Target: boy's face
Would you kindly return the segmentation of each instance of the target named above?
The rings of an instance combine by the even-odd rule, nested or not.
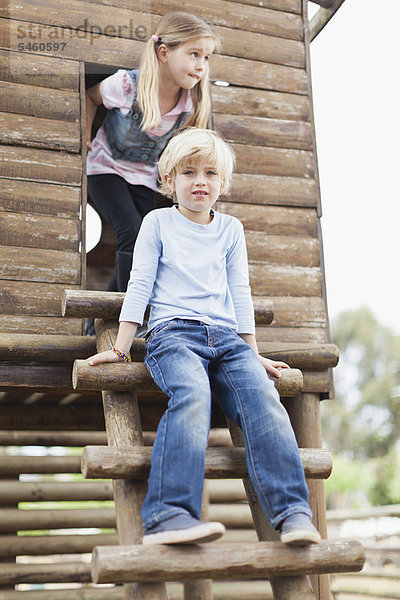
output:
[[[171,189],[175,193],[180,212],[189,219],[200,224],[208,224],[213,219],[210,215],[210,209],[219,197],[221,186],[221,179],[215,166],[206,162],[197,162],[186,166],[178,168],[174,180],[168,175],[165,176],[167,182]]]

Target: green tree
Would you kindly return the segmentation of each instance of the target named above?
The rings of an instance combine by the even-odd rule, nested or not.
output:
[[[398,443],[400,435],[400,337],[391,329],[379,323],[370,310],[365,307],[341,313],[332,323],[331,328],[333,342],[338,345],[340,352],[340,363],[334,371],[336,399],[322,404],[323,428],[326,445],[335,453],[350,461],[358,460],[362,463],[368,461],[376,474],[369,490],[369,498],[375,503],[398,502],[397,488],[394,482],[398,461]]]

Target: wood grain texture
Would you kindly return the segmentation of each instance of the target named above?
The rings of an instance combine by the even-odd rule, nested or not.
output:
[[[6,315],[28,315],[42,317],[61,317],[61,304],[65,288],[65,284],[59,283],[47,283],[31,281],[32,282],[24,281],[22,285],[20,281],[2,280],[0,286],[1,314]],[[57,322],[63,327],[61,318]],[[65,319],[66,323],[72,319]]]
[[[72,251],[79,252],[80,230],[80,224],[78,220],[69,219],[38,215],[29,215],[10,212],[0,212],[0,237],[2,245]]]
[[[315,170],[315,159],[313,153],[304,150],[253,145],[250,143],[243,144],[234,142],[232,146],[236,155],[237,160],[236,173],[242,173],[253,174],[257,176],[268,175],[278,177],[287,177],[312,178]],[[251,136],[247,139],[251,142]],[[282,185],[286,185],[283,179]]]
[[[134,450],[126,447],[112,448],[105,446],[87,446],[82,453],[82,473],[85,479],[101,479],[105,478],[120,479],[144,479],[148,477],[151,464],[151,447],[143,447]],[[208,448],[206,452],[205,465],[205,477],[209,479],[232,479],[248,477],[248,473],[246,464],[245,449],[237,447],[235,448]],[[312,449],[302,448],[300,453],[306,477],[315,478],[329,478],[332,468],[332,458],[330,452],[326,450],[320,450],[316,452]]]
[[[240,579],[261,576],[290,576],[310,573],[358,571],[362,569],[365,559],[363,548],[359,542],[343,540],[334,542],[323,541],[320,545],[301,549],[294,549],[277,542],[261,542],[254,544],[225,544],[223,556],[219,544],[208,544],[203,547],[189,546],[185,548],[169,548],[162,545],[145,547],[140,546],[126,547],[97,547],[93,554],[92,575],[95,583],[106,583],[126,581],[145,581],[150,578],[154,581],[176,580],[178,578],[211,577],[217,579]]]
[[[81,184],[82,165],[80,156],[62,151],[53,151],[45,149],[40,149],[24,147],[2,145],[0,148],[0,166],[2,177],[21,179],[32,181],[38,181],[48,183],[57,183],[77,186]]]
[[[79,96],[78,92],[53,89],[19,83],[4,81],[0,81],[1,106],[1,110],[9,112],[61,121],[76,122],[79,118]]]
[[[79,91],[79,64],[62,58],[58,54],[57,57],[46,56],[35,53],[31,54],[19,52],[9,52],[8,49],[0,49],[0,59],[2,67],[1,72],[1,80],[7,82],[54,89]],[[8,19],[0,19],[0,33],[4,35],[12,26]]]
[[[261,117],[300,121],[310,121],[310,100],[307,96],[291,94],[248,88],[234,87],[235,86],[223,87],[213,85],[211,89],[213,106],[212,107],[215,114],[228,112],[234,115],[249,115]]]
[[[73,219],[78,219],[80,210],[80,190],[75,187],[60,185],[55,185],[25,181],[21,180],[0,178],[0,202],[1,210],[6,211],[22,213],[37,214]]]
[[[80,284],[80,258],[78,252],[68,252],[57,250],[50,250],[38,248],[27,248],[12,246],[1,246],[0,247],[0,278],[23,281],[45,282],[49,283]]]
[[[70,122],[51,119],[38,118],[27,115],[16,114],[4,112],[0,112],[1,143],[5,144],[9,144],[40,148],[59,150],[63,150],[76,153],[80,151],[80,128],[77,122],[70,123]]]
[[[51,317],[47,317],[27,315],[4,315],[0,314],[0,330],[4,333],[38,334],[40,333],[52,335],[52,334],[71,335],[82,335],[83,329],[82,320]]]
[[[275,206],[235,203],[231,203],[220,201],[217,204],[217,210],[225,214],[229,214],[239,218],[243,225],[246,233],[255,231],[264,233],[268,235],[296,236],[318,238],[318,219],[315,210],[310,208],[295,207]]]
[[[72,380],[74,389],[83,390],[119,390],[119,391],[136,389],[138,391],[152,391],[157,388],[146,368],[142,363],[106,363],[92,367],[84,360],[76,360],[74,363]],[[283,369],[279,380],[273,379],[279,394],[296,397],[302,389],[303,384],[302,375],[300,371],[296,369]]]
[[[219,131],[231,142],[241,143],[256,146],[263,146],[309,150],[312,150],[312,130],[310,124],[302,121],[286,120],[242,115],[239,120],[236,115],[225,114],[216,114],[214,120],[215,128]]]
[[[315,180],[295,177],[284,177],[239,173],[233,175],[232,182],[232,187],[228,197],[221,198],[227,202],[267,205],[278,205],[312,207],[316,207],[318,203],[318,188]]]

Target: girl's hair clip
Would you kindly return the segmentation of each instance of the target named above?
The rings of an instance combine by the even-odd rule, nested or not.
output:
[[[156,34],[152,34],[154,35],[151,35],[151,38],[155,41],[153,42],[157,43],[161,40],[160,39]]]

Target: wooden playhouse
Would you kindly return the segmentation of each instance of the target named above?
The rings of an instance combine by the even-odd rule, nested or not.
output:
[[[204,513],[224,521],[229,529],[225,541],[202,549],[141,549],[138,511],[149,466],[149,451],[165,400],[150,382],[142,364],[143,346],[139,339],[132,349],[132,363],[89,373],[83,359],[113,339],[122,296],[97,293],[106,289],[113,266],[116,238],[105,222],[100,243],[86,255],[85,89],[118,69],[138,67],[143,43],[161,15],[174,9],[197,13],[213,25],[222,39],[223,52],[211,58],[211,80],[227,82],[229,86],[212,85],[213,125],[233,143],[238,161],[232,192],[218,204],[218,210],[238,216],[245,226],[260,351],[288,362],[292,368],[279,384],[280,395],[293,423],[309,484],[315,521],[324,537],[326,533],[325,503],[322,479],[330,476],[331,454],[322,448],[319,402],[332,396],[331,368],[338,362],[337,348],[330,344],[320,223],[321,210],[310,76],[309,44],[344,0],[319,0],[321,8],[309,26],[306,0],[206,0],[201,3],[170,0],[30,0],[29,4],[10,0],[2,4],[0,16],[0,436],[0,600],[75,600],[184,598],[188,600],[219,598],[302,600],[329,600],[329,572],[361,569],[364,551],[356,542],[327,542],[307,550],[289,549],[276,542],[247,482],[240,433],[231,426],[231,437],[221,414],[215,408],[207,460]],[[84,317],[97,316],[97,338],[84,336]],[[85,476],[99,481],[82,481],[80,449],[84,447],[82,467]],[[238,480],[244,478],[247,500]],[[89,556],[95,547],[92,568]]]

